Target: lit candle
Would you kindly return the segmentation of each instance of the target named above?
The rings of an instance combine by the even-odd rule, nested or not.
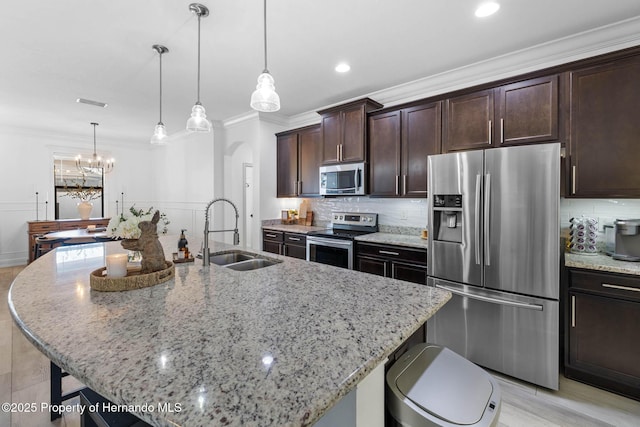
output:
[[[106,256],[106,261],[107,277],[125,277],[127,274],[127,261],[128,257],[127,254],[115,254]]]

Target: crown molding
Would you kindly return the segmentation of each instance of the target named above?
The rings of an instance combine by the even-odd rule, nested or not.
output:
[[[387,107],[422,99],[520,75],[640,45],[640,15],[605,26],[600,27],[509,53],[388,88],[366,94],[362,94],[333,104],[319,107],[314,111],[309,111],[287,117],[271,113],[260,113],[252,111],[231,118],[222,122],[225,128],[252,120],[265,121],[292,128],[296,128],[319,123],[321,117],[315,112],[367,97],[373,99]]]
[[[290,119],[286,116],[275,113],[267,113],[255,111],[253,110],[227,119],[222,122],[222,127],[226,129],[242,124],[253,121],[266,122],[282,126],[290,126]]]
[[[403,84],[371,93],[367,96],[387,106],[391,106],[458,90],[568,63],[635,46],[640,45],[640,16],[623,21],[509,53]]]

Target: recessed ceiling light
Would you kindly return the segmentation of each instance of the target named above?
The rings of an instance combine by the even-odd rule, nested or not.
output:
[[[486,17],[491,15],[498,11],[500,9],[500,5],[496,2],[486,2],[484,3],[483,3],[476,9],[475,14],[478,17]]]
[[[335,71],[340,73],[344,73],[349,71],[350,70],[350,66],[346,63],[340,63],[335,67]]]

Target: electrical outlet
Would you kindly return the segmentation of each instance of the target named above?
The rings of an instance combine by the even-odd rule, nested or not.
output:
[[[403,220],[407,220],[408,218],[408,211],[406,210],[401,210],[400,213],[400,219]]]

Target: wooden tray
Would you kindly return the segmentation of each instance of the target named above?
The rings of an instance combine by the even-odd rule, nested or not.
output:
[[[174,264],[183,263],[187,263],[194,262],[194,257],[190,254],[189,258],[185,258],[181,259],[178,258],[177,253],[173,253],[173,262]]]
[[[175,277],[175,265],[171,262],[165,260],[166,268],[152,273],[144,274],[140,274],[140,270],[135,270],[129,269],[125,277],[112,277],[102,276],[106,268],[105,266],[90,273],[90,286],[92,290],[108,292],[123,291],[139,289],[156,285],[167,281]]]

